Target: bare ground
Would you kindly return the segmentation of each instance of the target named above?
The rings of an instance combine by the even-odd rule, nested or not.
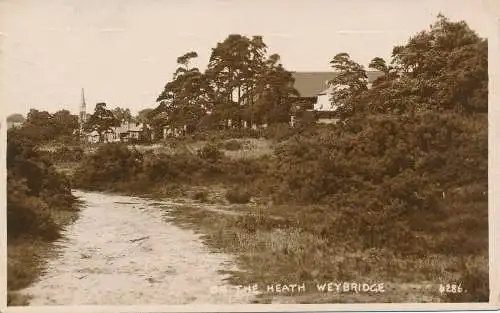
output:
[[[20,293],[31,297],[30,305],[122,305],[145,304],[187,304],[191,303],[220,304],[249,303],[252,297],[245,293],[227,295],[213,292],[215,287],[226,286],[225,277],[220,271],[235,270],[234,264],[229,256],[221,253],[213,253],[202,243],[194,232],[174,226],[163,219],[169,208],[168,202],[160,207],[160,203],[136,198],[96,193],[86,193],[78,192],[75,194],[85,201],[86,207],[83,207],[78,220],[64,233],[65,240],[58,243],[58,256],[50,261],[45,272],[35,284],[25,289]]]

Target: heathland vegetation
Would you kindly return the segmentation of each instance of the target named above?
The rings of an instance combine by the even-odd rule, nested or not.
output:
[[[199,205],[178,207],[171,213],[176,223],[197,229],[211,247],[236,254],[242,272],[232,272],[234,284],[345,281],[384,282],[398,290],[369,298],[306,294],[296,301],[308,302],[347,301],[488,301],[488,87],[488,40],[479,37],[463,22],[453,22],[440,16],[431,28],[412,36],[405,45],[394,47],[391,62],[375,57],[369,67],[383,73],[369,89],[365,69],[344,53],[336,54],[330,63],[338,74],[332,81],[332,102],[338,106],[336,124],[322,125],[312,123],[296,101],[296,92],[290,87],[291,75],[278,62],[278,55],[265,57],[266,48],[262,38],[231,35],[214,49],[205,73],[189,66],[189,60],[197,55],[193,51],[178,59],[179,69],[160,95],[158,107],[145,113],[143,118],[158,134],[164,126],[188,129],[185,137],[164,140],[161,145],[170,149],[152,149],[145,151],[119,143],[100,145],[95,152],[84,155],[75,151],[81,161],[71,176],[71,184],[77,188],[130,193],[160,197],[182,197],[190,195],[197,202],[217,203],[221,211],[208,210]],[[268,143],[266,153],[233,153],[245,150],[252,137]],[[460,294],[439,293],[439,283],[460,283],[467,291]],[[244,121],[269,124],[265,131],[243,128]],[[287,125],[291,113],[303,117],[293,129]],[[198,141],[205,142],[195,150],[188,147]],[[9,177],[9,189],[16,182]],[[229,121],[237,127],[228,129]]]
[[[42,257],[46,254],[47,248],[52,241],[60,237],[62,227],[72,221],[76,216],[78,208],[76,204],[76,199],[72,196],[70,184],[68,178],[57,172],[52,164],[37,148],[34,140],[15,128],[8,131],[7,148],[7,210],[8,262],[7,278],[9,291],[8,304],[24,304],[26,299],[20,299],[13,291],[26,287],[33,282],[43,267]]]
[[[226,200],[235,203],[253,202],[257,204],[243,209],[243,215],[223,215],[197,208],[186,208],[175,213],[180,221],[192,223],[204,233],[209,244],[236,253],[247,272],[234,275],[237,283],[315,281],[330,279],[356,280],[361,278],[406,283],[421,281],[435,283],[460,282],[470,290],[454,300],[486,301],[488,297],[487,130],[487,41],[480,38],[463,23],[455,23],[441,17],[431,28],[412,37],[406,45],[395,47],[390,65],[380,58],[373,59],[371,67],[385,73],[367,89],[366,72],[345,53],[337,54],[330,63],[339,74],[331,83],[335,87],[331,99],[339,105],[339,123],[327,126],[302,125],[274,139],[274,153],[260,157],[236,159],[225,156],[215,139],[196,152],[184,151],[171,154],[140,153],[119,145],[106,146],[84,160],[74,176],[74,182],[79,187],[166,194],[183,190],[182,186],[215,184],[227,187]],[[203,108],[204,98],[186,100],[189,85],[200,80],[202,75],[193,69],[198,79],[183,81],[178,76],[168,84],[159,99],[171,97],[171,107],[160,106],[178,125],[203,120],[193,115],[188,118],[179,112],[193,112],[192,107]],[[239,38],[231,35],[219,48]],[[170,90],[174,83],[185,88]],[[345,256],[343,260],[334,259],[333,254]],[[197,194],[197,198],[204,200],[209,196]],[[222,92],[220,99],[231,98]],[[233,102],[236,108],[245,107]]]

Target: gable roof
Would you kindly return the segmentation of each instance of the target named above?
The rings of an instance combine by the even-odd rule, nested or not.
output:
[[[337,76],[339,72],[291,72],[294,79],[295,79],[294,86],[297,90],[301,97],[314,97],[329,87],[327,81],[331,80]],[[382,72],[374,71],[367,71],[368,83],[372,83],[376,78],[384,74]]]
[[[133,132],[138,132],[142,131],[143,125],[142,123],[138,124],[131,122],[132,123],[124,122],[120,125],[120,126],[112,128],[112,131],[119,134],[121,133],[125,133],[130,131]]]

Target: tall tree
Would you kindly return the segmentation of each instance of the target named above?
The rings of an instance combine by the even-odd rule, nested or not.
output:
[[[195,58],[199,57],[198,56],[197,52],[193,51],[191,51],[177,58],[177,62],[178,64],[183,66],[184,67],[180,67],[185,71],[183,72],[189,71],[189,68],[191,59]]]
[[[385,74],[389,74],[392,68],[389,64],[388,66],[386,62],[383,58],[378,57],[374,57],[376,58],[372,59],[369,65],[369,68],[379,71]]]
[[[150,124],[151,116],[151,111],[152,113],[154,109],[150,108],[145,108],[147,109],[140,110],[137,115],[134,119],[140,123],[146,124]]]
[[[72,140],[73,135],[78,131],[79,125],[78,120],[78,116],[72,114],[67,110],[61,110],[56,112],[52,116],[52,122],[54,126],[55,131],[55,137],[65,140]]]
[[[162,127],[168,125],[174,127],[183,128],[185,125],[191,129],[196,128],[199,122],[211,109],[211,102],[209,98],[210,92],[210,88],[204,74],[201,73],[198,68],[190,68],[191,59],[197,57],[197,52],[188,52],[176,60],[179,66],[173,76],[173,80],[167,83],[164,89],[157,99],[160,104],[150,115],[156,116],[160,113],[166,113],[161,116],[167,117],[162,122],[156,118],[155,121],[156,126]]]
[[[333,106],[337,108],[336,112],[340,118],[345,118],[354,114],[359,107],[361,105],[360,100],[361,95],[368,89],[368,80],[366,72],[362,66],[351,59],[348,53],[340,53],[335,55],[330,63],[332,68],[339,74],[328,82],[332,88],[331,96],[330,100]]]
[[[133,120],[132,115],[130,111],[130,109],[126,108],[115,107],[112,111],[115,117],[121,122],[130,122]]]
[[[242,117],[242,106],[252,106],[255,98],[255,90],[260,77],[262,76],[264,70],[266,47],[261,36],[253,36],[251,39],[245,36],[238,34],[231,34],[222,42],[218,43],[212,51],[206,73],[208,79],[216,97],[212,100],[216,103],[215,112],[221,119],[226,121],[230,118],[240,120]]]
[[[280,56],[276,54],[272,54],[266,61],[266,68],[258,85],[256,91],[258,95],[255,105],[256,118],[258,122],[271,124],[278,123],[287,123],[290,117],[291,107],[294,101],[292,96],[299,96],[298,92],[293,86],[293,78],[292,74],[284,69],[282,64],[279,62]]]
[[[61,110],[51,114],[46,111],[39,111],[35,109],[31,109],[27,116],[26,120],[21,127],[20,132],[24,136],[37,143],[43,143],[51,141],[62,141],[66,142],[74,139],[73,137],[78,129],[78,119],[76,115],[72,115],[68,110]]]
[[[393,113],[397,114],[407,111],[407,101],[401,101],[401,98],[407,97],[406,92],[407,81],[402,79],[399,71],[393,65],[389,64],[382,58],[376,57],[370,62],[369,67],[370,69],[378,71],[382,73],[382,75],[376,78],[372,83],[372,88],[367,91],[363,96],[361,101],[367,105],[367,110],[372,113]]]
[[[104,141],[104,134],[107,132],[112,130],[112,127],[116,127],[120,126],[120,122],[114,115],[112,111],[106,108],[106,103],[97,103],[94,112],[90,117],[84,126],[85,131],[96,131],[99,135],[99,141],[102,142]]]
[[[39,111],[35,109],[31,109],[28,114],[26,121],[23,126],[23,131],[25,135],[29,137],[35,141],[43,142],[53,140],[56,134],[56,130],[52,120],[52,116],[49,112],[45,111]]]
[[[464,21],[453,22],[439,13],[438,19],[427,31],[423,31],[410,38],[406,45],[396,46],[393,50],[393,63],[401,73],[401,77],[412,88],[405,92],[412,97],[405,97],[413,100],[412,106],[422,109],[430,108],[437,109],[453,109],[468,112],[487,112],[488,58],[487,40],[479,37]]]

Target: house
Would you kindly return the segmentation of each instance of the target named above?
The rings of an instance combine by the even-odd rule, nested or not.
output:
[[[6,120],[7,124],[7,129],[16,128],[17,128],[21,127],[26,120],[23,115],[16,113],[17,114],[12,114],[8,116],[7,116]]]
[[[140,123],[127,122],[123,122],[120,126],[112,128],[103,134],[104,141],[109,143],[114,142],[124,142],[137,141],[145,139],[143,135],[147,130],[147,126]],[[95,143],[99,142],[99,134],[96,130],[92,132],[87,134],[87,141],[90,143]]]
[[[145,127],[142,123],[128,122],[123,122],[119,127],[113,127],[110,131],[105,134],[105,141],[110,142],[122,142],[137,141],[141,139],[141,134]]]
[[[93,143],[98,143],[99,141],[99,133],[97,131],[93,131],[87,134],[87,142],[92,144]]]
[[[18,128],[22,126],[23,124],[23,122],[21,122],[11,121],[7,120],[7,128],[8,130],[12,128]]]
[[[174,128],[167,126],[163,127],[163,138],[172,137],[178,137],[184,134],[186,134],[185,133],[187,126],[185,125],[184,124],[184,128]]]
[[[330,99],[332,88],[328,82],[334,78],[339,73],[333,72],[291,72],[294,79],[294,88],[299,92],[300,96],[298,99],[302,106],[294,108],[297,110],[309,111],[314,113],[317,122],[322,123],[333,123],[336,121],[331,117],[337,108],[334,104],[331,104]],[[384,74],[377,71],[367,71],[368,83],[369,89],[374,80]],[[292,116],[291,121],[292,127],[296,119]]]

